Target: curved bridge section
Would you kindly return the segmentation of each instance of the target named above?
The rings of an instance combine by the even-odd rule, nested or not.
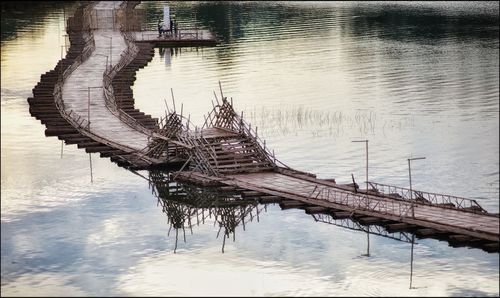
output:
[[[175,156],[158,154],[154,155],[148,154],[157,139],[168,140],[159,133],[158,120],[135,109],[131,87],[138,69],[145,66],[154,56],[154,42],[137,42],[134,32],[126,31],[128,15],[132,15],[134,6],[139,2],[96,1],[79,7],[75,15],[68,19],[68,33],[71,44],[66,57],[60,61],[54,70],[43,75],[40,82],[33,90],[34,96],[28,99],[32,115],[47,125],[46,136],[57,136],[68,144],[77,144],[79,148],[84,148],[89,153],[100,153],[101,157],[109,157],[120,166],[135,169],[153,168],[180,164],[183,160]],[[183,144],[171,144],[170,149]]]

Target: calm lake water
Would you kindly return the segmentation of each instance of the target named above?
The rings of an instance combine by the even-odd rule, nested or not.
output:
[[[158,118],[165,112],[164,99],[170,100],[170,87],[174,90],[177,104],[182,103],[194,122],[201,125],[220,80],[225,95],[232,97],[236,108],[254,125],[281,161],[294,168],[314,173],[323,178],[334,178],[341,183],[351,183],[351,172],[359,183],[364,181],[365,146],[351,140],[369,139],[370,180],[408,187],[408,157],[427,157],[411,164],[413,188],[476,199],[487,211],[499,213],[499,2],[239,2],[233,3],[169,2],[180,24],[211,29],[222,41],[212,48],[155,49],[155,58],[139,72],[133,88],[137,108]],[[448,243],[430,239],[418,240],[414,247],[412,289],[409,289],[411,244],[370,234],[370,257],[363,256],[367,250],[367,233],[315,221],[301,209],[281,210],[278,205],[269,205],[259,213],[259,219],[237,227],[235,241],[230,237],[221,253],[222,239],[212,217],[186,231],[186,242],[180,234],[175,254],[175,233],[169,230],[168,218],[146,180],[96,155],[92,156],[94,183],[90,183],[89,156],[82,150],[64,144],[61,158],[61,140],[44,137],[44,125],[30,115],[27,99],[43,73],[55,68],[65,41],[64,19],[74,11],[76,4],[48,2],[31,7],[2,3],[1,83],[1,295],[109,296],[116,295],[193,295],[388,296],[499,296],[499,255],[476,249],[448,247]],[[162,15],[162,2],[144,3],[137,7],[145,10],[151,30]]]

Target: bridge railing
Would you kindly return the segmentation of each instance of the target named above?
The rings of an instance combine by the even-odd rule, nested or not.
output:
[[[73,27],[79,27],[83,28],[81,33],[85,44],[84,48],[81,54],[77,56],[73,63],[61,73],[54,87],[54,98],[56,106],[60,112],[71,119],[75,120],[75,124],[79,124],[83,122],[75,113],[71,110],[67,111],[62,96],[62,87],[65,81],[71,74],[78,67],[86,60],[87,60],[95,49],[95,41],[88,22],[89,15],[92,9],[92,5],[88,5],[83,10],[82,17],[77,19],[69,18],[68,23]]]
[[[411,189],[411,199],[419,203],[439,206],[445,208],[452,208],[486,213],[488,212],[478,204],[476,200],[449,195],[420,191]],[[381,194],[388,195],[396,199],[410,201],[410,189],[396,186],[373,182],[368,181],[369,185],[376,191]]]
[[[332,188],[327,186],[321,187],[316,186],[315,188],[309,196],[310,198],[328,201],[334,203],[351,207],[353,213],[357,210],[363,210],[402,217],[410,216],[410,212],[413,207],[410,202],[378,199],[365,195],[357,194]]]
[[[89,17],[92,10],[92,5],[89,5],[84,8],[83,17],[79,21],[83,22],[80,24],[70,22],[72,26],[81,26],[83,29],[84,40],[87,41],[82,52],[74,61],[71,66],[66,69],[59,77],[54,87],[54,96],[55,104],[64,119],[65,119],[82,134],[108,146],[116,148],[128,153],[136,152],[137,150],[128,146],[111,141],[96,134],[91,131],[91,123],[84,117],[72,110],[66,108],[62,95],[62,89],[65,82],[72,72],[91,56],[95,48],[95,41],[93,37],[93,34],[90,28]],[[147,162],[151,162],[147,159],[142,159]]]
[[[212,38],[211,34],[204,30],[200,29],[183,29],[177,31],[177,34],[169,31],[160,35],[157,32],[151,31],[134,32],[132,36],[135,40],[140,41],[176,40],[203,40]]]
[[[153,134],[153,130],[147,128],[141,123],[137,120],[122,110],[118,105],[115,98],[112,83],[113,79],[121,68],[129,63],[136,56],[132,56],[131,50],[126,52],[122,53],[120,63],[114,66],[113,68],[105,70],[103,74],[103,92],[106,106],[110,112],[120,119],[120,120],[134,129],[143,133],[151,137]],[[121,62],[129,60],[129,62]]]

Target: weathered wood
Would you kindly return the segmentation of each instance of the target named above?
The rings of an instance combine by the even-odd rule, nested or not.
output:
[[[261,192],[253,191],[243,191],[241,192],[243,197],[254,197],[261,196],[262,194]]]
[[[415,232],[415,233],[417,236],[418,237],[427,237],[435,235],[443,234],[444,233],[434,230],[436,229],[427,228],[423,228],[421,229],[417,229]]]
[[[499,243],[497,242],[495,243],[491,243],[485,244],[481,247],[484,247],[482,248],[489,252],[499,252]]]
[[[72,128],[47,128],[45,131],[45,135],[48,136],[56,136],[60,134],[67,134],[76,133],[77,131],[76,129]]]
[[[335,219],[340,219],[351,218],[352,214],[351,212],[341,211],[334,211],[329,214]]]
[[[449,234],[448,239],[455,242],[466,242],[472,240],[473,238],[469,236],[463,235],[450,235]]]
[[[97,153],[103,151],[108,151],[113,149],[107,146],[95,146],[93,147],[86,147],[85,150],[88,153]]]
[[[68,145],[73,144],[87,143],[92,140],[91,139],[87,137],[78,137],[76,138],[68,138],[63,141]],[[79,146],[78,148],[80,148]],[[58,137],[59,139],[59,136]]]
[[[281,209],[301,208],[303,208],[309,205],[302,202],[290,200],[283,200],[283,201],[279,203]]]
[[[305,212],[308,214],[316,214],[325,213],[325,214],[331,209],[327,208],[318,206],[314,206],[312,207],[307,207],[305,208]]]
[[[259,202],[263,204],[274,203],[279,203],[283,201],[283,198],[282,198],[278,196],[266,195],[267,196],[262,196],[259,198]]]
[[[92,141],[90,142],[84,143],[80,143],[76,146],[79,148],[83,148],[92,147],[100,146],[103,145],[99,142]]]
[[[404,231],[408,231],[416,229],[417,227],[416,225],[404,223],[396,223],[394,224],[390,224],[385,227],[388,232],[392,233]]]
[[[100,152],[100,156],[104,158],[109,157],[111,157],[117,155],[123,154],[123,151],[114,149],[110,149],[112,150],[102,151]]]
[[[377,217],[369,216],[364,216],[360,217],[355,217],[356,221],[357,221],[363,225],[372,225],[374,224],[379,225],[383,225],[383,224],[388,222],[388,220]]]

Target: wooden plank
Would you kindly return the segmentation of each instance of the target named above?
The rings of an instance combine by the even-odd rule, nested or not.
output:
[[[319,206],[313,206],[311,207],[306,207],[305,210],[306,214],[319,214],[323,213],[326,214],[331,209]]]
[[[252,197],[261,196],[262,194],[261,192],[255,191],[243,191],[241,192],[243,197]]]
[[[360,217],[355,217],[355,220],[362,224],[363,225],[372,225],[374,224],[379,225],[383,225],[383,224],[388,222],[388,220],[377,217],[369,216],[364,216]]]
[[[113,149],[107,146],[101,145],[103,146],[86,147],[85,150],[88,153],[97,153],[103,151],[108,151]]]
[[[396,223],[394,224],[390,224],[385,227],[388,232],[392,233],[404,231],[408,231],[416,229],[417,227],[416,225],[405,223]]]
[[[303,202],[291,200],[283,200],[283,201],[279,203],[280,208],[283,209],[299,208],[303,208],[307,206],[308,204],[303,203]]]
[[[434,229],[428,228],[427,228],[416,229],[415,233],[417,236],[426,237],[432,236],[434,235],[441,234],[443,233]]]
[[[102,146],[103,145],[99,142],[91,141],[92,142],[78,143],[77,147],[79,148],[94,147],[98,146]]]
[[[279,203],[283,201],[283,198],[282,198],[278,196],[266,195],[267,196],[262,196],[259,198],[259,202],[263,204],[274,203]]]
[[[483,245],[483,249],[484,249],[489,252],[498,252],[499,250],[499,243],[497,242],[495,243],[491,243],[485,244]]]
[[[334,211],[329,214],[335,219],[342,219],[351,218],[351,212],[343,211]]]
[[[91,139],[87,137],[81,137],[77,138],[67,138],[64,142],[69,145],[71,144],[75,144],[86,143],[91,141]]]
[[[449,241],[460,242],[466,242],[472,240],[473,238],[469,236],[463,235],[456,234],[452,235],[449,235],[448,237]]]
[[[246,167],[250,166],[252,167],[263,166],[267,166],[270,164],[266,162],[252,162],[250,163],[239,163],[235,164],[221,165],[217,166],[218,169],[228,169],[242,167]]]
[[[76,129],[72,128],[48,128],[46,129],[45,130],[45,135],[48,136],[56,136],[60,134],[67,134],[76,133],[77,131]]]

